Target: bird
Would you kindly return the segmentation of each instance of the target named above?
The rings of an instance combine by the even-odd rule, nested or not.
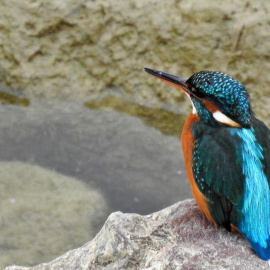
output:
[[[270,130],[263,122],[256,118],[251,105],[249,93],[242,83],[230,76],[222,72],[205,70],[197,72],[188,78],[149,68],[143,68],[146,72],[182,90],[191,101],[192,109],[185,122],[182,132],[181,141],[187,175],[193,196],[199,208],[206,218],[218,226],[222,226],[228,231],[240,231],[246,238],[257,255],[262,259],[266,261],[270,259],[270,141]]]

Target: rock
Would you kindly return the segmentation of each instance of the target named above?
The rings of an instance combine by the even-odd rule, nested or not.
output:
[[[229,0],[225,2],[221,0],[216,1],[206,0],[199,2],[195,0],[181,1],[132,0],[128,1],[103,0],[35,0],[2,0],[0,12],[0,80],[11,88],[23,90],[27,94],[31,93],[45,97],[67,97],[82,100],[99,98],[109,93],[119,94],[142,103],[146,103],[152,106],[170,104],[169,108],[178,111],[186,111],[188,102],[178,90],[158,82],[141,70],[147,66],[186,76],[203,69],[218,70],[230,74],[245,84],[251,91],[256,111],[269,123],[269,111],[266,106],[270,101],[268,86],[270,82],[269,72],[270,66],[268,59],[270,52],[268,33],[270,2],[264,0],[252,1],[247,0],[241,1]]]
[[[108,207],[106,201],[101,192],[91,187],[74,178],[68,177],[58,173],[50,171],[41,167],[20,162],[0,162],[0,226],[1,230],[0,243],[1,248],[0,259],[0,270],[12,262],[18,264],[31,265],[50,260],[59,255],[69,250],[80,246],[88,239],[93,238],[98,231],[99,223],[108,213]]]
[[[45,263],[34,267],[27,267],[11,266],[6,268],[6,270],[25,270],[29,269],[36,270],[50,269],[51,270],[72,269],[76,270],[89,269],[101,270],[110,269],[146,269],[150,270],[173,269],[228,269],[232,270],[237,269],[269,269],[268,263],[258,258],[250,247],[248,242],[243,236],[236,232],[230,233],[222,228],[218,228],[205,219],[199,211],[193,200],[189,199],[178,203],[159,212],[146,216],[141,216],[137,214],[125,214],[118,212],[111,214],[102,229],[92,241],[77,249],[69,251],[62,256],[49,263]]]

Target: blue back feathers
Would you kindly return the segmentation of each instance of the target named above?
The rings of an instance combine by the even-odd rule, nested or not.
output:
[[[266,248],[268,245],[270,218],[270,192],[267,178],[263,171],[264,167],[262,161],[264,158],[262,154],[262,148],[256,141],[253,128],[249,129],[230,129],[230,133],[233,135],[237,134],[242,140],[240,145],[242,156],[242,169],[245,177],[244,186],[244,196],[243,205],[237,207],[241,215],[239,222],[235,225],[242,231],[249,241],[255,243],[259,243],[260,246]]]
[[[257,140],[255,135],[256,133],[253,127],[249,128],[213,127],[209,127],[204,121],[199,121],[193,124],[194,149],[193,150],[193,175],[198,187],[207,199],[211,215],[217,224],[223,225],[226,229],[231,230],[231,223],[238,228],[246,237],[257,254],[263,259],[268,260],[270,257],[270,241],[269,237],[270,217],[270,192],[268,180],[265,171],[265,164],[269,162],[263,154],[263,148]]]

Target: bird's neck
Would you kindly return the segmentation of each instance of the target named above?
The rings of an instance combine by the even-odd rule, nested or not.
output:
[[[192,113],[196,115],[196,113],[198,118],[208,125],[212,127],[216,127],[220,126],[220,123],[214,118],[213,113],[208,109],[204,103],[197,99],[191,97],[192,103],[194,108],[195,107],[196,108],[195,112],[194,109],[192,111]]]

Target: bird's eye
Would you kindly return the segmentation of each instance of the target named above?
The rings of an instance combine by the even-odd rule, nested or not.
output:
[[[194,93],[198,91],[190,84],[188,83],[190,82],[186,82],[186,84],[188,87],[189,91]]]
[[[189,88],[190,92],[194,93],[198,92],[197,89],[192,86],[189,86]]]
[[[202,98],[204,95],[203,90],[202,92],[200,88],[196,88],[192,86],[189,87],[190,93],[191,93],[195,96],[199,98]]]

